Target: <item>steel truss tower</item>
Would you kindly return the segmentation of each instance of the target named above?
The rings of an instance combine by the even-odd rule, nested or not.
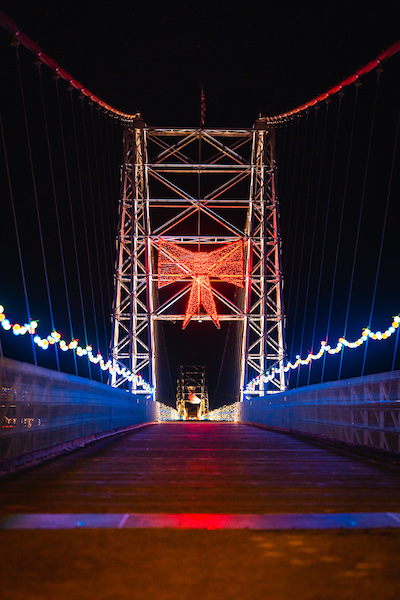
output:
[[[255,123],[252,138],[252,149],[251,162],[252,168],[248,212],[245,231],[245,235],[249,242],[246,273],[248,288],[245,304],[246,309],[246,332],[243,336],[242,357],[242,391],[249,378],[249,373],[263,374],[269,369],[281,367],[279,377],[274,377],[271,390],[267,390],[261,378],[258,394],[262,395],[267,391],[283,391],[286,387],[285,374],[283,370],[283,362],[285,354],[284,334],[283,281],[281,261],[281,244],[279,220],[279,209],[276,191],[275,130],[261,117]]]
[[[200,415],[202,416],[209,411],[208,393],[205,367],[201,365],[185,365],[180,367],[177,383],[176,410],[181,417],[187,417],[187,412],[186,403],[188,400],[190,392],[194,393],[200,400]]]
[[[158,328],[162,321],[183,321],[185,316],[182,304],[187,302],[192,281],[189,277],[169,288],[158,290],[157,255],[160,241],[170,242],[192,251],[208,252],[232,242],[244,241],[244,288],[232,298],[218,288],[218,283],[211,278],[212,288],[218,307],[219,321],[236,321],[241,330],[240,359],[240,396],[242,400],[248,381],[270,369],[281,365],[284,357],[284,315],[282,297],[281,242],[279,228],[279,214],[275,186],[274,132],[264,119],[259,119],[252,129],[150,128],[138,116],[124,133],[124,163],[122,168],[114,300],[112,319],[111,355],[114,363],[124,366],[145,379],[156,389]],[[140,394],[136,381],[128,382],[126,375],[113,373],[111,384]],[[286,389],[283,373],[266,387],[262,381],[255,395]],[[197,314],[197,320],[211,320],[209,314]]]

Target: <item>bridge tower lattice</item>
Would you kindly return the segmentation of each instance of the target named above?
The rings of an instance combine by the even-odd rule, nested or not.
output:
[[[276,190],[275,141],[273,127],[260,117],[252,129],[200,128],[149,128],[138,116],[124,131],[124,161],[122,166],[114,298],[112,317],[111,355],[114,362],[145,378],[157,391],[157,328],[162,321],[185,321],[181,300],[189,296],[192,278],[181,278],[179,289],[168,296],[158,290],[157,254],[160,241],[170,242],[193,251],[209,251],[243,239],[244,253],[244,286],[231,298],[220,290],[216,281],[211,278],[212,290],[218,307],[219,321],[237,321],[240,328],[240,389],[238,396],[243,399],[247,381],[284,362],[284,315],[282,295],[281,242],[279,224],[279,211]],[[111,385],[126,388],[137,394],[141,391],[135,379],[130,382],[123,371],[112,375]],[[267,387],[262,381],[255,394],[285,390],[285,379],[282,372]],[[197,313],[197,320],[210,320],[211,316]]]

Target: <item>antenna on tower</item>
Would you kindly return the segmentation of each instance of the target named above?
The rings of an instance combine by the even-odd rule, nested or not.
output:
[[[205,97],[204,91],[203,84],[201,84],[201,96],[200,115],[200,127],[203,127],[205,123],[205,114],[206,110]]]

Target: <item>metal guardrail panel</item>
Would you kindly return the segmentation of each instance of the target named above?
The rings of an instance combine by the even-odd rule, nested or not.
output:
[[[246,399],[240,406],[240,420],[298,432],[392,452],[400,453],[400,371],[396,371],[341,381],[320,384],[256,398]]]
[[[149,398],[133,395],[100,383],[3,358],[0,358],[0,461],[18,456],[87,436],[156,420],[156,403]]]

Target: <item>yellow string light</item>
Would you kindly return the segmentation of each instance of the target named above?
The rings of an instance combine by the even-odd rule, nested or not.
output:
[[[13,324],[6,318],[4,306],[0,305],[0,323],[4,330],[12,330],[13,334],[17,336],[28,333],[33,336],[34,343],[43,350],[47,350],[51,346],[58,345],[61,351],[75,350],[77,355],[81,357],[87,356],[90,362],[94,364],[98,364],[103,371],[109,371],[110,374],[116,373],[127,378],[127,380],[140,386],[147,392],[152,393],[153,389],[141,376],[140,374],[136,375],[126,368],[109,360],[106,362],[101,354],[93,355],[92,346],[88,345],[84,348],[80,347],[77,339],[72,340],[68,343],[61,338],[61,334],[56,331],[51,332],[45,339],[36,334],[36,329],[38,326],[38,321],[32,321],[23,325],[17,323]]]
[[[256,387],[263,383],[270,383],[275,377],[281,373],[281,367],[284,373],[296,369],[309,364],[313,361],[318,360],[326,353],[332,355],[340,353],[346,347],[353,349],[358,348],[369,339],[381,341],[387,339],[396,332],[400,324],[400,316],[395,316],[390,326],[383,333],[380,331],[373,332],[368,328],[364,328],[360,337],[356,340],[351,342],[343,337],[339,338],[335,347],[329,346],[326,341],[322,341],[318,353],[315,354],[309,353],[307,357],[303,359],[297,354],[295,363],[287,362],[285,366],[271,369],[264,374],[259,375],[248,383],[245,390],[247,392],[254,392]]]
[[[72,340],[68,343],[61,338],[61,334],[54,331],[44,339],[35,333],[38,326],[36,319],[22,325],[17,323],[13,324],[7,319],[4,307],[0,304],[0,323],[3,329],[7,331],[12,330],[13,334],[17,336],[28,333],[34,336],[33,342],[46,351],[50,346],[58,344],[61,351],[75,350],[79,357],[87,356],[90,362],[98,364],[102,370],[124,376],[130,381],[142,387],[145,391],[152,393],[153,389],[139,374],[135,375],[128,369],[118,364],[113,365],[111,360],[105,362],[103,356],[99,353],[95,356],[92,351],[92,346],[81,347],[76,339]],[[364,328],[360,337],[352,342],[343,337],[339,338],[334,348],[322,340],[319,351],[315,354],[310,353],[303,359],[297,354],[295,363],[287,362],[283,369],[285,373],[309,364],[313,361],[318,360],[326,353],[332,355],[340,353],[346,347],[353,349],[358,348],[368,340],[381,341],[390,338],[400,326],[400,316],[394,316],[391,324],[384,332],[378,331],[374,332],[369,328]],[[263,383],[271,382],[281,371],[281,367],[271,369],[264,374],[259,375],[248,383],[245,392],[254,392],[256,387]]]
[[[204,415],[204,420],[215,421],[222,421],[239,422],[239,405],[236,401],[236,403],[229,405],[225,405],[217,409],[212,410]]]

